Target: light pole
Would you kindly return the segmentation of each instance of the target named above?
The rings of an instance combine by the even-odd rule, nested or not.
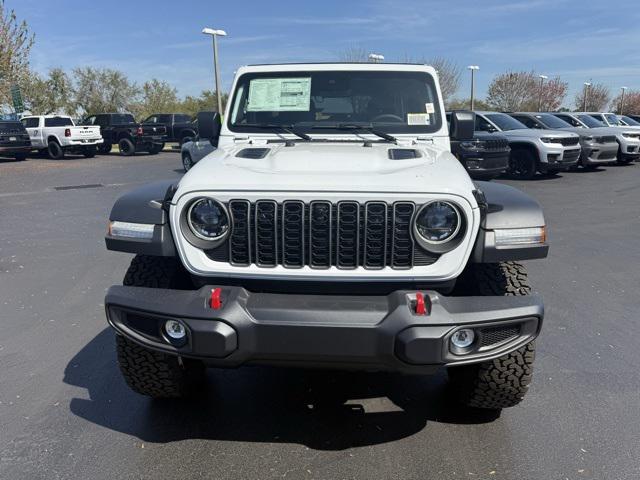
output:
[[[368,56],[369,61],[373,63],[379,63],[383,62],[385,58],[384,56],[380,54],[370,53]]]
[[[214,64],[215,84],[217,100],[217,105],[218,113],[222,116],[222,101],[220,87],[220,80],[218,63],[218,59],[217,36],[225,36],[228,34],[223,30],[218,30],[206,27],[202,31],[203,34],[212,36]]]
[[[470,104],[470,108],[473,112],[474,108],[474,104],[475,84],[475,78],[474,74],[476,70],[479,70],[479,66],[475,65],[471,65],[467,67],[471,72],[471,89]]]
[[[538,106],[538,111],[539,113],[542,109],[543,85],[544,81],[544,80],[548,78],[548,76],[544,75],[539,75],[540,81],[539,101]]]
[[[624,87],[621,87],[621,91],[622,91],[621,96],[620,113],[619,111],[620,115],[623,115],[624,103],[625,96],[625,92],[627,88],[627,87],[622,86]]]
[[[589,88],[591,85],[591,83],[589,82],[584,82],[585,89],[583,97],[583,111],[587,112],[587,102],[589,90]]]

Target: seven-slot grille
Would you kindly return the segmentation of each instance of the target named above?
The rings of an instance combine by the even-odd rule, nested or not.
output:
[[[289,268],[301,268],[305,266],[321,269],[336,267],[342,269],[353,269],[360,267],[375,269],[390,267],[396,269],[408,269],[416,265],[429,265],[437,260],[438,255],[427,252],[414,245],[411,232],[411,221],[417,208],[414,203],[405,201],[393,203],[371,201],[363,204],[355,201],[341,201],[336,203],[320,200],[307,203],[299,200],[290,200],[279,203],[272,200],[260,200],[252,203],[247,200],[232,200],[228,204],[233,226],[228,243],[224,248],[228,248],[228,261],[234,266],[247,266],[254,264],[260,267],[272,267],[279,265]],[[224,261],[221,256],[211,255],[220,261]]]
[[[506,139],[490,139],[484,141],[485,143],[485,149],[488,150],[503,150],[507,148],[508,146],[508,140]]]

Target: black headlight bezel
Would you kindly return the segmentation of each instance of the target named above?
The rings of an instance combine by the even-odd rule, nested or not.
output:
[[[184,208],[180,216],[180,225],[182,233],[189,243],[198,248],[205,250],[213,249],[221,245],[227,240],[233,229],[233,221],[228,209],[224,203],[214,198],[206,196],[201,196],[191,200]],[[212,201],[217,204],[226,216],[229,227],[224,234],[210,239],[196,233],[190,221],[190,214],[195,205],[199,202],[204,200]]]
[[[467,226],[466,218],[460,206],[453,202],[441,199],[434,199],[424,204],[416,210],[412,223],[412,232],[415,242],[423,249],[430,252],[441,254],[446,253],[456,248],[462,241],[466,232]],[[458,224],[456,229],[453,234],[443,240],[437,241],[430,240],[422,236],[418,230],[417,221],[424,209],[435,203],[444,203],[453,208],[458,218]]]

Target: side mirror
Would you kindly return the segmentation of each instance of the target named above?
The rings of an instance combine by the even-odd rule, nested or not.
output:
[[[451,111],[450,132],[450,136],[452,140],[465,141],[472,140],[474,136],[475,126],[475,113],[471,111],[458,110],[458,111]]]
[[[199,139],[208,139],[211,143],[212,146],[217,147],[219,139],[222,123],[220,114],[217,112],[199,112],[197,116],[198,126],[198,133]]]

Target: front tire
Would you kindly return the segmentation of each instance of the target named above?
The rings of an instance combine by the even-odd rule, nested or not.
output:
[[[182,160],[184,171],[187,172],[193,167],[193,161],[190,155],[190,154],[185,152],[182,156]]]
[[[121,373],[129,387],[135,392],[154,398],[179,398],[188,396],[195,392],[204,379],[204,366],[200,361],[188,359],[151,350],[137,344],[119,334],[116,334],[117,359]],[[191,287],[189,276],[176,258],[137,255],[132,261],[123,281],[123,285],[153,288],[164,288],[187,289]]]
[[[497,410],[514,406],[521,402],[527,392],[532,379],[533,364],[535,357],[535,342],[532,341],[516,350],[493,360],[477,364],[453,367],[448,368],[450,384],[457,401],[469,407]],[[531,290],[526,270],[521,264],[514,262],[503,262],[494,264],[470,264],[463,274],[456,288],[466,295],[491,296],[517,296],[530,294]]]
[[[58,142],[54,140],[50,140],[48,144],[47,152],[50,159],[57,160],[63,159],[65,155],[64,151]]]
[[[510,176],[516,179],[523,180],[529,180],[534,178],[537,168],[535,155],[530,150],[524,149],[514,149],[511,153],[509,161],[509,166],[507,171]]]
[[[119,141],[118,145],[120,150],[120,155],[123,156],[131,156],[135,154],[135,147],[133,143],[130,139],[126,138],[123,138]]]

